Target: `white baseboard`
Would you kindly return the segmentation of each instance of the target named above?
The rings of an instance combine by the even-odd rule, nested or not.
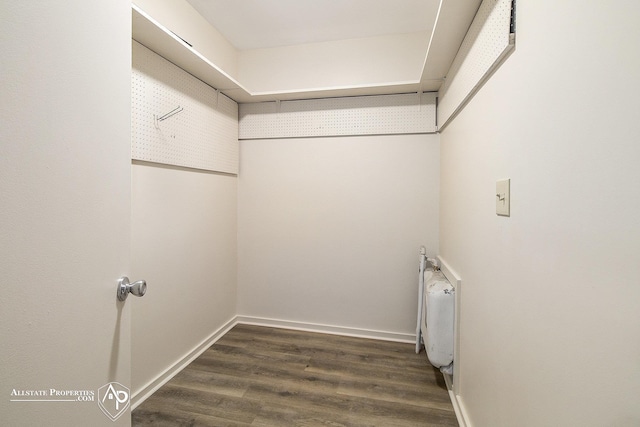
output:
[[[131,409],[133,410],[142,403],[156,391],[176,375],[183,369],[199,356],[237,324],[236,317],[234,317],[218,329],[211,335],[184,356],[158,375],[156,378],[148,383],[139,390],[133,392],[131,398]]]
[[[319,324],[258,317],[238,315],[236,318],[238,324],[244,324],[305,331],[310,332],[316,332],[329,334],[355,337],[415,344],[415,334],[409,333],[401,333],[348,327]]]
[[[447,374],[443,374],[449,395],[451,401],[455,412],[456,417],[460,427],[472,427],[468,417],[467,413],[461,400],[460,396],[456,395],[453,389],[452,375]]]

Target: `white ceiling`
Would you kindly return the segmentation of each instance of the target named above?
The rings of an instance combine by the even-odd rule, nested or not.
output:
[[[440,0],[187,0],[191,5],[235,47],[240,50],[254,49],[304,44],[318,42],[407,33],[432,30]]]

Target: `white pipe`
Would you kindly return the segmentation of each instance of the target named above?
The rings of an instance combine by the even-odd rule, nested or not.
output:
[[[418,279],[419,287],[418,310],[417,320],[416,335],[416,354],[418,354],[420,350],[421,344],[421,325],[423,305],[424,279],[424,273],[426,266],[427,257],[426,256],[426,248],[423,246],[420,247],[419,264],[419,281]]]

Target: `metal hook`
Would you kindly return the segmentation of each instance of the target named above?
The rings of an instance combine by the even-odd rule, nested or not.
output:
[[[183,111],[184,109],[181,107],[179,106],[162,116],[157,118],[157,121],[161,121],[165,120],[170,117]]]

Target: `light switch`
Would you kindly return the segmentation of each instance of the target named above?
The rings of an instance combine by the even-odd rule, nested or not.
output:
[[[510,178],[505,180],[501,180],[496,182],[496,214],[502,216],[510,216]]]

